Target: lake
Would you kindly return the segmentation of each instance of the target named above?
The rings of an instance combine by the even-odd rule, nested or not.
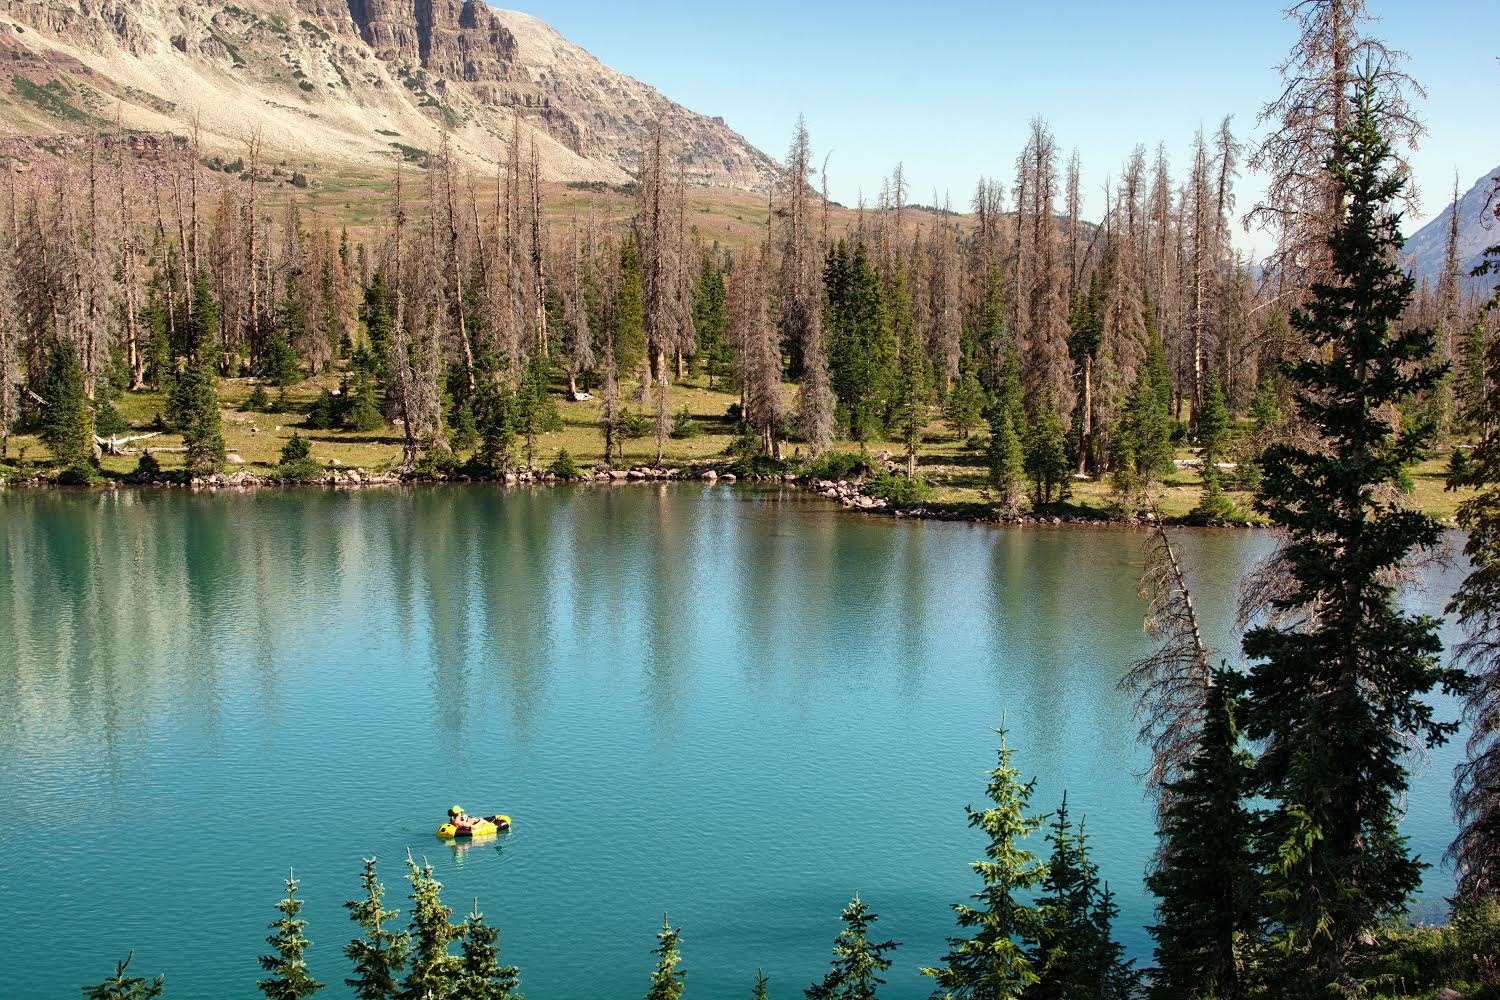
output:
[[[529,997],[622,1000],[644,994],[663,911],[682,928],[689,998],[748,996],[755,969],[765,968],[773,997],[794,998],[826,969],[840,911],[856,889],[881,917],[877,930],[900,941],[885,997],[902,1000],[931,992],[915,969],[938,959],[953,925],[949,905],[973,891],[982,842],[965,824],[964,804],[980,801],[1003,717],[1022,772],[1037,777],[1036,811],[1052,810],[1065,790],[1122,905],[1118,931],[1135,956],[1148,959],[1151,904],[1140,883],[1153,843],[1153,817],[1136,776],[1147,762],[1119,676],[1150,647],[1141,627],[1142,532],[1128,529],[1010,528],[861,517],[803,493],[683,484],[512,490],[475,486],[353,492],[7,491],[0,501],[0,908],[10,919],[0,975],[18,998],[74,997],[134,948],[133,972],[166,974],[168,998],[253,998],[265,936],[289,865],[302,881],[312,973],[342,997],[350,925],[341,901],[357,894],[361,857],[378,855],[389,902],[405,907],[405,851],[430,858],[456,911],[479,899]],[[1236,578],[1271,549],[1263,531],[1177,532],[1209,638],[1230,658]],[[1435,750],[1414,783],[1403,828],[1430,869],[1418,912],[1438,917],[1453,877],[1439,862],[1455,828],[1447,802],[1457,745]],[[466,849],[432,836],[452,803],[514,817],[514,832]],[[1412,605],[1439,611],[1463,570],[1435,569]]]

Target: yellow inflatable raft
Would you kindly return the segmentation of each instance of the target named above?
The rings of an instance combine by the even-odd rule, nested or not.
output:
[[[484,817],[469,817],[460,807],[456,806],[449,810],[449,820],[436,830],[436,836],[443,839],[471,838],[493,835],[500,831],[511,829],[511,820],[509,816],[501,814]]]

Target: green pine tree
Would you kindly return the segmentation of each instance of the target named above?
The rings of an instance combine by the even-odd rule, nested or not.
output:
[[[344,905],[363,933],[344,946],[344,954],[353,964],[354,975],[344,980],[358,1000],[397,1000],[399,983],[410,947],[410,936],[404,931],[388,929],[387,922],[398,915],[398,911],[383,907],[384,886],[377,879],[375,857],[365,859],[361,882],[365,893],[363,897],[346,901]]]
[[[299,917],[302,902],[296,895],[298,883],[292,871],[285,881],[287,894],[276,906],[282,917],[268,925],[273,933],[266,938],[274,953],[259,957],[260,966],[271,975],[256,982],[257,986],[269,1000],[297,1000],[313,995],[324,986],[310,976],[305,956],[310,943],[302,933],[306,922]]]
[[[1252,847],[1253,824],[1247,804],[1253,781],[1253,759],[1240,745],[1234,689],[1237,678],[1227,670],[1220,670],[1208,690],[1201,730],[1181,778],[1166,787],[1166,806],[1162,813],[1158,863],[1145,882],[1159,900],[1157,922],[1149,929],[1157,944],[1148,992],[1152,1000],[1188,1000],[1211,997],[1220,1000],[1237,1000],[1247,993],[1247,968],[1255,939],[1257,875]]]
[[[658,942],[651,952],[659,959],[651,978],[651,984],[644,1000],[679,1000],[683,994],[686,971],[678,967],[681,960],[680,948],[681,930],[672,928],[665,914],[662,929],[656,936]]]
[[[131,952],[124,961],[118,963],[113,976],[96,985],[81,988],[85,1000],[154,1000],[162,996],[164,979],[161,974],[150,980],[140,977],[130,977],[126,973],[133,956]]]
[[[306,307],[295,281],[288,283],[287,291],[279,309],[276,322],[262,350],[261,373],[273,386],[286,387],[300,382],[303,377],[295,345],[304,341],[307,336]]]
[[[388,356],[393,330],[393,322],[391,310],[391,294],[382,271],[375,271],[365,292],[361,312],[370,348],[369,354],[372,361],[372,374],[376,379],[383,380],[386,374],[386,360]]]
[[[1435,548],[1442,534],[1437,522],[1392,500],[1379,488],[1395,481],[1431,440],[1430,427],[1394,427],[1390,414],[1399,399],[1434,387],[1442,371],[1434,362],[1430,329],[1397,330],[1414,285],[1398,264],[1402,240],[1394,204],[1404,184],[1378,126],[1374,81],[1366,78],[1358,90],[1358,112],[1339,142],[1333,173],[1346,207],[1329,241],[1333,260],[1332,282],[1314,285],[1309,308],[1293,313],[1292,323],[1312,347],[1308,358],[1288,367],[1302,417],[1326,449],[1277,444],[1267,449],[1258,509],[1289,536],[1284,565],[1292,588],[1274,604],[1296,624],[1262,626],[1247,633],[1242,647],[1251,663],[1245,711],[1246,735],[1264,746],[1257,770],[1265,799],[1266,915],[1285,976],[1274,987],[1283,994],[1320,990],[1345,978],[1349,956],[1362,936],[1399,914],[1420,883],[1422,864],[1410,854],[1397,826],[1407,782],[1408,738],[1432,745],[1447,739],[1454,727],[1437,719],[1429,692],[1463,687],[1462,673],[1440,667],[1436,620],[1404,614],[1395,604],[1392,574],[1413,551]]]
[[[769,980],[761,969],[757,969],[752,990],[751,1000],[768,1000],[768,988]]]
[[[965,369],[949,396],[945,410],[945,418],[960,440],[967,438],[971,432],[981,421],[986,403],[983,387],[972,371]]]
[[[732,363],[732,351],[728,336],[729,322],[723,272],[717,261],[718,255],[712,252],[704,252],[700,269],[694,285],[692,299],[692,317],[698,349],[697,356],[704,358],[708,381],[708,388],[712,391],[714,377],[725,378],[730,374]]]
[[[499,965],[498,930],[484,922],[476,901],[473,909],[463,924],[459,977],[451,1000],[523,1000],[519,987],[519,968]]]
[[[515,396],[515,430],[525,441],[527,466],[534,465],[537,440],[541,434],[559,428],[561,420],[555,401],[549,390],[547,361],[539,354],[533,356],[523,367]]]
[[[217,387],[218,381],[217,310],[207,269],[200,269],[196,285],[191,340],[186,368],[174,379],[169,398],[169,411],[174,428],[181,434],[185,450],[184,465],[190,476],[208,475],[218,469],[225,462],[226,452],[222,431]]]
[[[990,773],[986,791],[992,805],[980,810],[966,806],[969,826],[982,830],[988,838],[985,859],[972,864],[984,887],[973,895],[974,905],[954,904],[957,923],[970,936],[949,938],[943,967],[922,969],[936,984],[935,998],[982,998],[988,1000],[1014,998],[1039,978],[1019,942],[1034,936],[1038,930],[1038,911],[1024,898],[1040,884],[1044,870],[1038,859],[1020,843],[1041,826],[1041,820],[1027,813],[1035,782],[1022,783],[1011,761],[1014,751],[1006,745],[1006,730],[1001,727],[997,766]]]
[[[1023,993],[1026,1000],[1126,1000],[1135,988],[1137,977],[1112,934],[1112,922],[1117,910],[1107,886],[1102,884],[1081,825],[1076,831],[1068,817],[1066,794],[1049,828],[1047,839],[1052,848],[1036,902],[1038,913],[1035,934],[1028,941],[1028,955],[1037,979]]]
[[[406,877],[411,884],[410,940],[411,945],[406,976],[400,988],[399,1000],[445,1000],[450,997],[461,973],[461,960],[450,952],[450,946],[461,937],[462,927],[451,922],[452,910],[441,902],[441,883],[435,879],[431,865],[426,861],[419,867],[408,852]]]
[[[927,422],[931,385],[929,360],[916,324],[902,271],[898,267],[893,298],[893,311],[898,337],[899,358],[893,400],[893,424],[904,447],[908,478],[915,477],[917,454]]]
[[[998,405],[992,409],[992,430],[988,453],[989,465],[989,482],[996,492],[1000,504],[1010,513],[1018,509],[1024,490],[1024,481],[1026,472],[1021,438],[1012,422],[1012,413],[1008,408]]]
[[[1065,435],[1052,392],[1047,390],[1030,426],[1025,445],[1024,467],[1034,486],[1034,502],[1039,507],[1066,496],[1070,485],[1071,465],[1067,456]]]
[[[840,914],[846,927],[834,939],[832,967],[821,982],[810,985],[804,992],[807,1000],[875,1000],[878,988],[886,982],[879,975],[891,967],[893,961],[885,956],[900,944],[894,941],[875,942],[870,940],[871,929],[879,917],[865,905],[856,893],[851,902]]]
[[[1266,433],[1275,428],[1282,420],[1274,382],[1269,376],[1259,382],[1250,407],[1250,415],[1254,422],[1257,432]]]
[[[1202,410],[1198,415],[1198,435],[1202,464],[1203,493],[1193,513],[1200,519],[1212,522],[1223,521],[1234,514],[1234,507],[1222,491],[1222,475],[1216,465],[1227,450],[1231,420],[1216,373],[1210,370],[1205,385]]]
[[[84,373],[78,352],[66,340],[59,338],[48,347],[44,377],[38,394],[47,402],[41,409],[40,436],[51,452],[55,460],[73,474],[85,480],[92,479],[94,474],[94,425],[85,390]]]

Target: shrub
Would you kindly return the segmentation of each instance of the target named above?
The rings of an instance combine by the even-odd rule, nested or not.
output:
[[[920,476],[909,477],[902,473],[884,472],[866,484],[866,492],[871,496],[899,506],[904,506],[931,500],[936,494],[935,489]]]
[[[137,479],[148,480],[153,478],[161,473],[161,467],[159,461],[148,451],[144,451],[141,455],[133,474]]]
[[[89,460],[81,460],[70,463],[56,474],[56,483],[64,485],[88,485],[98,482],[100,478],[99,471]]]
[[[685,405],[674,417],[670,436],[675,439],[687,439],[699,437],[703,432],[701,424],[692,417]]]
[[[581,474],[579,469],[566,449],[560,449],[555,459],[548,468],[549,472],[560,479],[569,480],[580,478]]]
[[[311,446],[309,441],[295,432],[283,448],[277,469],[277,473],[282,479],[297,482],[306,482],[321,478],[323,471],[317,462],[310,456]]]
[[[619,426],[621,435],[627,439],[645,438],[654,432],[654,422],[650,417],[642,413],[626,412],[620,417]]]
[[[95,433],[101,436],[109,436],[125,433],[131,429],[129,422],[116,410],[111,401],[105,396],[96,406],[94,418],[95,426]]]
[[[272,404],[264,387],[257,384],[245,401],[244,410],[248,412],[267,412]]]
[[[846,480],[859,478],[869,473],[871,469],[867,453],[831,452],[810,461],[803,466],[802,473],[807,478],[817,480]]]
[[[310,429],[321,430],[330,430],[336,428],[339,422],[338,403],[332,393],[326,388],[319,393],[310,409],[304,425]]]

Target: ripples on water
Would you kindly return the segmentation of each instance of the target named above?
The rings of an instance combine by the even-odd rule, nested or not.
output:
[[[954,903],[976,888],[968,866],[983,846],[965,826],[963,805],[980,799],[1003,712],[1023,771],[1038,776],[1037,810],[1051,809],[1066,788],[1121,904],[1120,932],[1136,956],[1149,954],[1150,902],[1140,883],[1154,824],[1135,777],[1145,763],[1118,676],[1148,646],[1140,628],[1140,533],[1126,530],[1024,530],[862,518],[800,494],[686,486],[500,491],[487,488],[196,495],[173,491],[6,493],[0,503],[0,872],[0,910],[12,916],[0,977],[25,997],[72,996],[134,947],[138,971],[166,971],[169,996],[253,997],[264,933],[289,864],[303,881],[313,972],[341,997],[349,924],[340,902],[357,892],[361,856],[378,854],[390,901],[404,900],[400,861],[408,848],[433,860],[451,906],[466,912],[476,895],[533,997],[633,998],[644,991],[662,911],[685,928],[684,962],[694,996],[741,995],[762,966],[777,997],[794,997],[825,969],[839,910],[856,889],[881,915],[880,929],[900,941],[889,997],[926,997],[917,968],[941,955]],[[1234,580],[1270,548],[1257,532],[1180,533],[1209,638],[1231,658]],[[1437,862],[1454,829],[1446,799],[1455,746],[1435,751],[1412,791],[1405,829],[1424,858]],[[515,816],[515,833],[465,850],[442,845],[430,834],[452,802]],[[1462,571],[1439,570],[1413,604],[1438,612]],[[1452,875],[1430,870],[1422,912],[1438,912]]]

